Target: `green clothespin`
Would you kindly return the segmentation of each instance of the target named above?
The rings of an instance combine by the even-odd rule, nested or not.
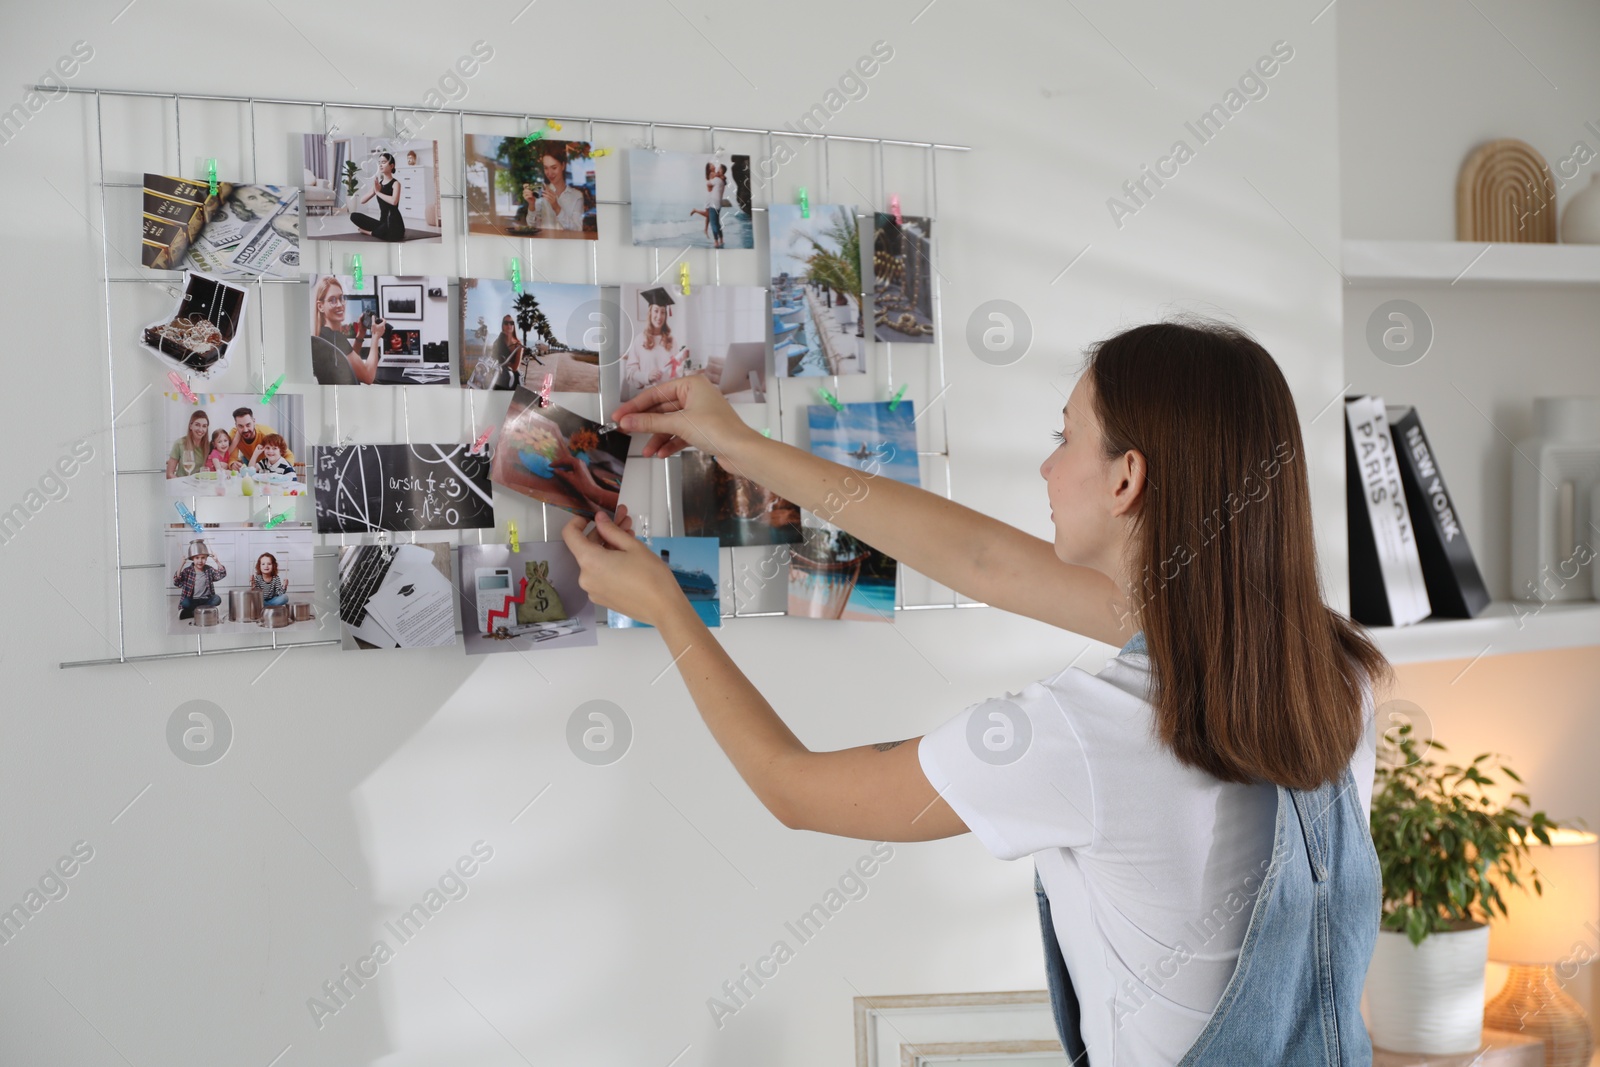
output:
[[[218,195],[218,183],[216,159],[210,158],[208,161],[208,171],[209,193],[212,197]]]
[[[808,193],[806,187],[799,187],[798,192],[798,200],[801,212],[801,218],[810,218]]]
[[[264,392],[262,396],[261,403],[265,405],[271,402],[275,394],[278,390],[285,379],[285,374],[280,374],[277,378]]]
[[[845,406],[826,389],[819,388],[818,391],[822,398],[837,412],[842,412]]]
[[[352,256],[353,262],[353,271],[354,289],[361,292],[364,288],[364,278],[362,262],[362,258],[360,254],[355,254]]]
[[[762,432],[763,436],[770,438],[771,437],[770,428],[763,428],[761,432]]]
[[[275,515],[264,524],[264,528],[270,529],[287,519],[289,513],[287,511]]]
[[[521,295],[523,291],[520,267],[520,257],[513,257],[511,260],[511,283],[516,294]]]
[[[543,138],[545,132],[542,128],[532,132],[524,138],[524,143],[528,144]]]
[[[895,393],[888,406],[890,411],[895,411],[897,406],[906,390],[908,383],[901,386]]]

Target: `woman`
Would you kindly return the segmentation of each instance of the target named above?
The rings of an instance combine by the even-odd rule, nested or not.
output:
[[[405,227],[398,205],[403,185],[394,177],[396,164],[393,155],[383,151],[379,157],[379,171],[368,194],[357,204],[364,204],[376,197],[379,201],[379,214],[377,218],[363,213],[352,213],[351,222],[374,239],[386,241],[403,241],[405,237]]]
[[[262,553],[256,562],[251,578],[251,587],[262,593],[264,606],[277,606],[287,604],[288,579],[280,573],[276,557],[271,553]]]
[[[204,469],[210,448],[209,417],[204,410],[195,410],[190,414],[185,435],[173,444],[166,463],[165,478],[170,479],[190,476]]]
[[[723,248],[723,236],[720,220],[720,210],[726,185],[726,165],[719,168],[714,162],[708,162],[705,169],[706,185],[706,206],[702,209],[695,209],[690,212],[691,217],[695,215],[703,215],[706,219],[704,233],[713,238],[713,248]]]
[[[677,345],[669,320],[669,308],[674,302],[664,286],[643,291],[640,295],[647,303],[646,329],[634,335],[629,347],[622,357],[622,395],[624,400],[630,399],[639,391],[659,382],[678,377],[686,370],[689,349]]]
[[[313,324],[318,330],[311,340],[314,378],[322,385],[373,384],[376,380],[379,362],[383,352],[382,339],[387,327],[384,320],[378,319],[373,322],[365,356],[361,353],[362,325],[357,322],[354,341],[345,335],[346,299],[342,285],[337,275],[321,275],[313,289]]]
[[[601,517],[589,539],[575,520],[563,530],[592,601],[656,626],[712,734],[758,797],[785,826],[871,840],[932,840],[971,831],[1000,859],[1031,855],[1055,1021],[1070,1062],[1109,1065],[1352,1065],[1372,1062],[1358,1004],[1380,917],[1380,874],[1367,823],[1376,747],[1371,687],[1392,674],[1385,658],[1351,621],[1322,604],[1298,417],[1285,379],[1266,351],[1242,330],[1206,322],[1144,324],[1093,346],[1041,472],[1052,508],[1053,544],[893,478],[871,478],[757,433],[699,376],[656,385],[613,411],[623,430],[650,432],[643,455],[664,457],[691,446],[964,595],[1122,648],[1097,675],[1074,667],[970,708],[920,738],[827,752],[808,751],[728,657],[649,549]]]

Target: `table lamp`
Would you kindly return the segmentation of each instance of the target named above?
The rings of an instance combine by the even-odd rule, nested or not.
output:
[[[1503,991],[1485,1007],[1484,1026],[1519,1033],[1544,1041],[1546,1067],[1589,1067],[1595,1043],[1586,1011],[1562,989],[1554,967],[1559,964],[1582,964],[1595,958],[1594,932],[1600,915],[1600,836],[1584,831],[1560,829],[1550,831],[1550,846],[1530,839],[1526,861],[1537,871],[1543,894],[1534,894],[1528,875],[1518,872],[1528,892],[1499,884],[1509,915],[1491,920],[1489,959],[1511,965]]]

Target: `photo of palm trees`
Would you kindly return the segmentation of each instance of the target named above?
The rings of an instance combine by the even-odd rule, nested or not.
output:
[[[520,386],[538,388],[546,372],[553,374],[552,391],[594,393],[599,389],[600,355],[589,313],[601,303],[600,287],[579,284],[526,282],[520,295],[509,280],[471,277],[461,279],[462,386],[467,388],[512,390]]]
[[[768,208],[775,366],[779,376],[822,376],[865,373],[861,244],[855,206],[816,205],[805,218],[798,205],[775,204]]]

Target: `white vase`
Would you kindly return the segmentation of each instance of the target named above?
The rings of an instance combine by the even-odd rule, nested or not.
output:
[[[1589,185],[1581,189],[1571,197],[1562,215],[1560,227],[1560,242],[1570,244],[1600,244],[1600,173],[1593,174]]]
[[[1476,1052],[1481,1045],[1489,930],[1486,924],[1464,929],[1431,934],[1414,946],[1404,933],[1382,930],[1378,935],[1365,984],[1369,1027],[1373,1044],[1388,1051],[1442,1055]]]
[[[1593,561],[1597,545],[1585,522],[1590,513],[1589,491],[1600,477],[1600,396],[1535,397],[1534,402],[1535,435],[1517,442],[1511,473],[1511,598],[1522,601],[1581,601],[1593,599]]]

